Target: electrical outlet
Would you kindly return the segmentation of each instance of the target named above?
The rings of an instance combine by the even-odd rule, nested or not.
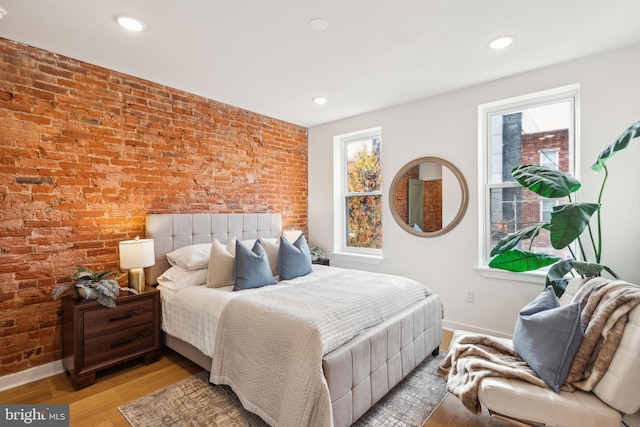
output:
[[[466,292],[465,301],[469,303],[472,303],[474,300],[474,294],[473,290],[467,290]]]

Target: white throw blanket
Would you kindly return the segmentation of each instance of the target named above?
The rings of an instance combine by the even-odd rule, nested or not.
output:
[[[210,380],[214,383],[230,385],[247,409],[259,415],[271,426],[291,427],[310,426],[319,427],[332,426],[331,403],[328,388],[322,370],[322,357],[367,329],[392,316],[399,311],[431,294],[425,286],[404,277],[352,270],[339,270],[336,274],[323,279],[268,292],[238,297],[228,303],[220,319],[213,358]]]

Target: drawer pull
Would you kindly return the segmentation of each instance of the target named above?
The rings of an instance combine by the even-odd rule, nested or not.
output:
[[[125,319],[132,317],[133,313],[129,312],[119,317],[113,317],[109,319],[109,322],[113,322]]]
[[[112,343],[111,344],[111,348],[119,347],[120,346],[125,345],[133,341],[133,339],[131,338],[127,338],[121,340],[115,341]]]

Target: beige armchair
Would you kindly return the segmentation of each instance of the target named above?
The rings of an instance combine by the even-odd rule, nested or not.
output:
[[[519,379],[487,376],[481,380],[477,393],[478,401],[495,417],[521,426],[620,427],[625,414],[635,414],[640,408],[640,304],[629,312],[629,318],[622,334],[622,338],[606,371],[591,392],[580,391],[570,392],[561,391],[557,393],[549,388],[544,388]],[[561,304],[569,303],[575,290],[577,281],[572,281],[567,291],[560,300]],[[464,331],[455,331],[452,341],[453,346]],[[495,339],[509,345],[510,339]]]

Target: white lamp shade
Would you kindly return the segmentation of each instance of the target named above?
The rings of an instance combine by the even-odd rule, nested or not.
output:
[[[119,242],[120,264],[120,269],[127,269],[148,267],[155,264],[154,244],[152,239],[137,239]]]

